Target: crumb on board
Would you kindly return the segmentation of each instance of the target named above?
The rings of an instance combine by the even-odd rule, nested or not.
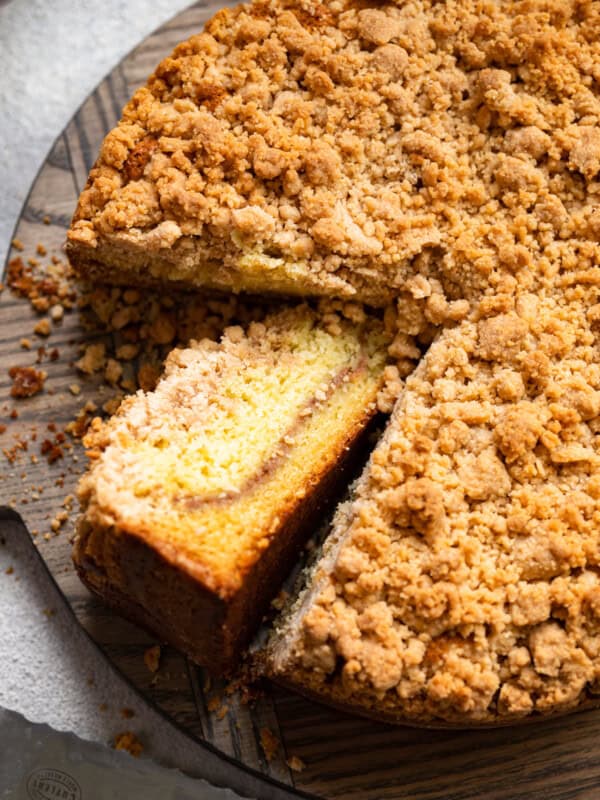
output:
[[[77,296],[75,288],[71,281],[72,273],[70,266],[59,259],[52,258],[52,264],[41,267],[38,259],[28,258],[26,264],[19,255],[9,260],[7,272],[7,284],[16,296],[27,298],[34,309],[39,312],[48,311],[52,306],[60,303],[65,308],[74,308]]]
[[[56,323],[61,321],[64,317],[64,307],[58,303],[51,306],[49,310],[50,318],[51,316],[52,321]]]
[[[51,464],[64,457],[64,451],[63,447],[66,438],[64,433],[60,432],[55,435],[53,440],[49,438],[44,440],[41,445],[40,450],[41,454],[45,456],[49,464]]]
[[[221,695],[216,695],[209,699],[207,706],[207,710],[211,713],[218,712],[222,705],[222,699],[223,699]]]
[[[31,397],[43,390],[47,373],[29,366],[14,366],[9,369],[9,376],[13,382],[10,392],[11,396],[17,398],[26,398]]]
[[[286,761],[286,763],[291,770],[296,772],[300,772],[304,770],[306,765],[298,756],[292,755]]]
[[[46,337],[50,335],[51,331],[50,321],[46,316],[37,322],[33,330],[36,335]]]
[[[106,360],[106,347],[104,343],[100,342],[96,342],[86,346],[82,357],[77,361],[75,365],[77,369],[86,374],[92,374],[100,370],[105,366]]]
[[[158,671],[160,662],[161,650],[160,645],[155,645],[146,649],[144,653],[144,662],[147,668],[151,673],[155,673]]]
[[[131,755],[137,758],[142,754],[144,748],[142,744],[134,733],[130,731],[126,731],[116,735],[115,737],[113,746],[115,750],[120,750],[128,752]]]
[[[61,527],[64,525],[68,518],[68,513],[65,509],[64,511],[58,513],[51,522],[51,529],[54,533],[58,533]]]
[[[272,732],[269,728],[265,727],[260,729],[260,741],[262,749],[268,762],[272,761],[278,752],[280,745],[280,741]]]

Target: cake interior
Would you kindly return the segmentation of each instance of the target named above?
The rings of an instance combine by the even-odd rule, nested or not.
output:
[[[82,496],[89,520],[114,525],[145,540],[172,563],[185,564],[187,572],[222,597],[232,596],[240,587],[248,571],[291,512],[344,453],[373,412],[385,360],[384,338],[380,327],[353,326],[344,322],[329,332],[306,307],[280,313],[265,324],[253,322],[246,336],[240,327],[229,328],[220,346],[206,340],[170,354],[164,378],[153,393],[137,395],[125,401],[119,414],[93,436],[92,456],[98,457],[89,477],[82,483]]]

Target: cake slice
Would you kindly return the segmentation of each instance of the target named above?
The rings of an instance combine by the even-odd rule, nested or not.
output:
[[[356,488],[353,499],[338,510],[332,533],[301,594],[278,624],[266,653],[267,673],[276,680],[319,699],[351,711],[395,722],[434,725],[498,724],[574,708],[597,693],[600,676],[600,550],[597,539],[600,516],[600,373],[593,341],[597,317],[581,307],[580,293],[547,295],[520,294],[512,310],[471,320],[441,335],[409,379],[388,426]]]
[[[188,654],[192,659],[218,672],[233,666],[323,510],[332,499],[350,467],[353,453],[375,412],[386,359],[386,340],[380,323],[372,318],[355,324],[331,314],[321,315],[304,305],[276,313],[244,330],[240,327],[228,327],[220,344],[205,340],[170,353],[165,374],[153,393],[140,392],[124,401],[117,415],[104,424],[99,419],[87,441],[92,464],[78,488],[83,510],[73,559],[83,581],[107,603]]]

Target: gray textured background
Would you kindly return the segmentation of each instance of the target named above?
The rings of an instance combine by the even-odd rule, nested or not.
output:
[[[189,4],[184,0],[105,0],[101,4],[90,0],[13,0],[0,6],[0,264],[4,263],[8,242],[29,187],[51,144],[81,102],[117,61],[155,28]],[[107,663],[77,626],[31,548],[24,529],[13,525],[3,532],[7,541],[0,545],[0,704],[23,713],[32,720],[47,722],[60,729],[73,731],[85,738],[107,742],[118,732],[132,728],[146,745],[146,753],[166,764],[177,765],[194,773],[202,772],[202,752],[144,705]],[[136,711],[132,720],[122,719],[120,711],[125,706]],[[56,613],[51,617],[44,613],[48,608]]]
[[[149,33],[189,4],[191,0],[104,0],[100,3],[89,0],[11,0],[0,7],[0,263],[4,263],[7,242],[30,185],[53,141],[88,94],[114,65]]]

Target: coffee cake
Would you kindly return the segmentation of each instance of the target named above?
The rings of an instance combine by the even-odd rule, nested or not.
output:
[[[378,447],[350,505],[340,510],[330,542],[295,609],[287,612],[266,655],[270,675],[330,702],[397,721],[491,723],[573,707],[597,687],[597,565],[598,481],[600,222],[596,198],[600,189],[599,6],[590,0],[480,0],[381,2],[258,0],[217,15],[202,33],[179,46],[128,104],[120,124],[108,137],[79,204],[69,236],[69,255],[80,274],[97,280],[201,286],[233,291],[330,295],[384,306],[398,328],[389,354],[405,363],[411,336],[430,349],[400,397],[382,444]]]

